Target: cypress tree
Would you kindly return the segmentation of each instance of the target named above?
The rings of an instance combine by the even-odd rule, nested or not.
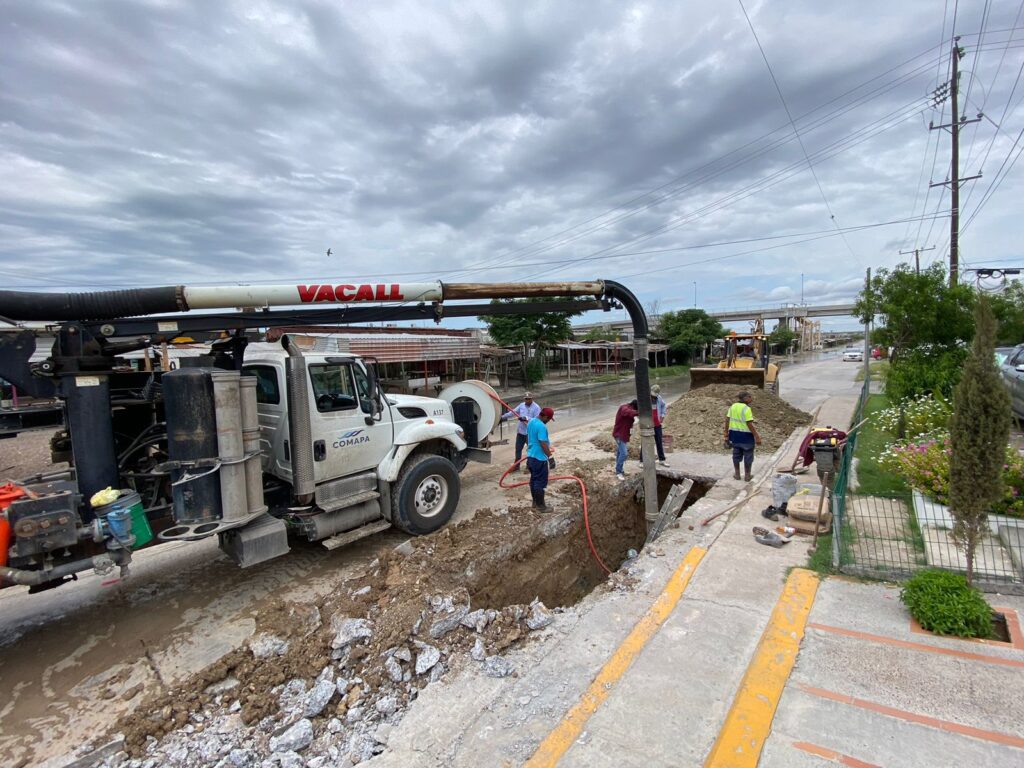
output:
[[[1011,424],[1011,406],[1009,396],[1001,381],[994,355],[996,323],[990,302],[986,296],[980,294],[974,308],[975,334],[969,356],[965,363],[961,380],[954,393],[954,412],[951,420],[950,511],[954,519],[953,540],[966,551],[968,583],[972,583],[976,548],[985,530],[989,507],[1003,495],[1002,475]]]

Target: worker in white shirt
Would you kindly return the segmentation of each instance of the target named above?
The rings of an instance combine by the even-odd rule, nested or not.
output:
[[[518,423],[515,447],[516,472],[520,469],[519,463],[522,457],[523,451],[527,444],[527,425],[531,419],[539,417],[542,408],[534,401],[531,392],[525,392],[523,401],[511,411],[507,411],[502,417],[503,422],[517,417]]]

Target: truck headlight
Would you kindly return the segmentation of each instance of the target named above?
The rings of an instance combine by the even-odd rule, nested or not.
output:
[[[459,428],[457,428],[456,433],[460,439],[464,440],[465,442],[465,433],[463,429]]]

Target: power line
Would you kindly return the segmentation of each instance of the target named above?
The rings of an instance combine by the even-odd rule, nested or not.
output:
[[[805,159],[811,172],[818,190],[833,223],[838,228],[834,213],[826,197],[820,182],[795,123],[780,86],[750,18],[741,0],[737,0],[740,6],[770,75],[771,79],[786,113]],[[843,239],[852,257],[857,258],[844,235]]]

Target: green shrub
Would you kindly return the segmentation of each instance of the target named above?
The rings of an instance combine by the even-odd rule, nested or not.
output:
[[[537,384],[545,378],[545,372],[543,364],[539,359],[530,359],[525,366],[525,376],[529,384]]]
[[[939,351],[920,349],[910,351],[892,363],[886,377],[886,392],[893,402],[917,397],[923,394],[936,393],[946,398],[950,397],[955,387],[959,382],[963,365],[967,355],[967,348],[953,348]]]
[[[937,634],[971,638],[988,638],[992,636],[992,610],[977,589],[969,586],[964,576],[956,573],[937,570],[925,570],[912,577],[901,590],[900,597],[912,615],[924,629]]]

